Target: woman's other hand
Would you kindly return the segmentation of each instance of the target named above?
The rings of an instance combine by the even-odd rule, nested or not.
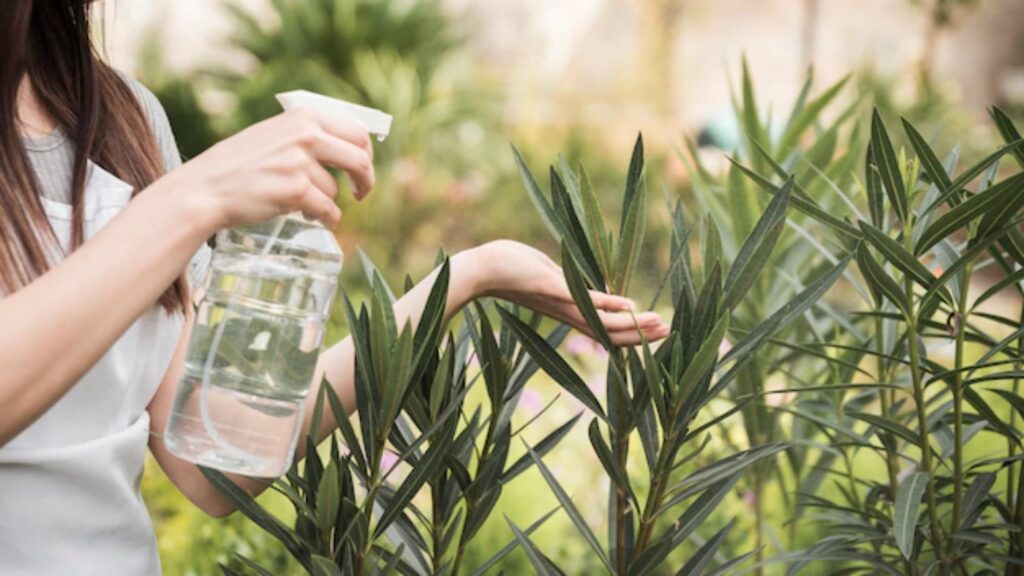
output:
[[[285,213],[299,211],[333,229],[342,215],[334,201],[338,188],[336,179],[324,166],[329,166],[346,172],[353,182],[356,199],[363,199],[375,184],[371,138],[364,127],[354,121],[305,109],[295,109],[256,124],[217,144],[153,185],[166,190],[174,202],[187,202],[196,217],[205,224],[210,234],[219,229],[263,221]]]
[[[506,240],[500,240],[485,244],[471,251],[475,290],[474,297],[489,296],[516,303],[570,325],[591,336],[592,332],[573,300],[560,267],[544,253],[522,243]],[[591,299],[613,342],[620,346],[638,345],[642,342],[641,334],[651,342],[668,336],[669,328],[655,312],[634,312],[634,305],[630,299],[590,290]]]

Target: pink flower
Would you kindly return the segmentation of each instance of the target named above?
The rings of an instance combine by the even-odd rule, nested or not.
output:
[[[588,337],[578,334],[573,334],[566,340],[566,349],[569,354],[578,357],[593,353],[596,347],[595,342]]]
[[[723,356],[727,353],[732,349],[732,344],[727,338],[723,338],[722,342],[720,343],[719,350],[719,357]]]
[[[398,462],[398,455],[390,450],[385,450],[381,458],[380,468],[383,472],[387,472],[391,470],[394,465]]]
[[[542,399],[539,393],[532,389],[525,389],[521,395],[520,400],[520,406],[532,414],[538,413],[542,407]]]
[[[742,500],[744,504],[748,506],[752,506],[756,504],[757,500],[757,493],[751,491],[744,494]]]

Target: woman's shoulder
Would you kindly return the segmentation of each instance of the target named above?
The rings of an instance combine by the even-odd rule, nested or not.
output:
[[[118,75],[134,95],[147,119],[157,143],[164,161],[166,171],[174,170],[181,164],[181,160],[169,119],[164,108],[155,94],[143,84],[134,78],[120,70],[116,70]]]

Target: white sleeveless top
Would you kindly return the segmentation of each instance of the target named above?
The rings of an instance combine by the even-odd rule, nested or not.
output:
[[[0,574],[5,576],[70,575],[159,575],[160,569],[152,523],[139,491],[150,428],[150,418],[146,409],[165,373],[182,330],[182,314],[168,314],[158,304],[146,311],[72,388],[37,421],[0,449]],[[95,165],[91,165],[84,197],[85,238],[89,239],[125,207],[132,195],[132,187]],[[71,206],[42,197],[46,213],[65,253],[70,242]],[[204,274],[209,262],[209,248],[204,246],[193,258],[188,272],[193,286]]]

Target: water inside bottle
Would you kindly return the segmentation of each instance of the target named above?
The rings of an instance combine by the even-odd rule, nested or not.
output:
[[[336,286],[337,263],[295,252],[294,245],[284,254],[254,255],[250,252],[224,249],[216,256],[206,295],[197,312],[180,386],[168,428],[168,446],[175,454],[197,463],[252,476],[277,476],[285,472],[296,443],[306,398],[313,378],[322,339],[323,323]],[[208,366],[207,387],[203,393],[203,376]]]

